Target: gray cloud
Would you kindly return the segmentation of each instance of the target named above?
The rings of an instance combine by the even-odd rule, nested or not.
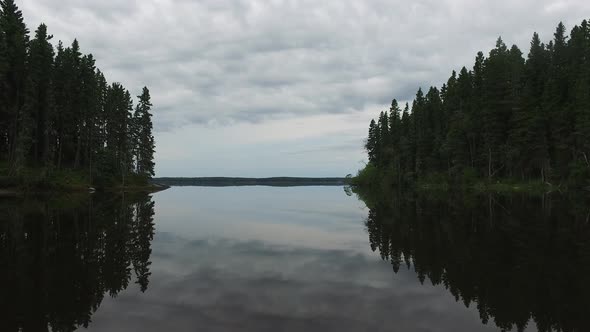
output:
[[[525,55],[533,32],[538,31],[544,41],[550,39],[557,23],[562,20],[569,29],[590,12],[590,2],[582,0],[417,0],[413,1],[395,0],[275,0],[107,0],[95,1],[73,0],[23,0],[18,2],[32,31],[41,21],[47,24],[56,41],[62,39],[67,45],[77,36],[84,52],[92,53],[109,80],[123,83],[136,96],[145,84],[151,89],[154,106],[157,176],[340,176],[357,171],[366,155],[360,148],[369,120],[387,107],[393,97],[403,102],[412,99],[418,87],[439,86],[448,79],[451,70],[472,66],[477,51],[488,52],[500,34],[508,44],[517,43]]]
[[[143,84],[151,87],[157,111],[156,129],[165,130],[192,123],[209,123],[226,124],[245,121],[257,122],[281,116],[293,117],[321,113],[342,113],[358,111],[371,104],[386,104],[395,97],[401,100],[409,100],[418,86],[440,85],[452,70],[471,65],[476,51],[490,49],[499,34],[509,43],[517,43],[525,50],[532,32],[538,30],[546,40],[559,20],[563,20],[570,26],[584,18],[578,13],[589,13],[590,3],[583,1],[487,1],[481,0],[361,1],[311,1],[211,0],[81,1],[27,0],[21,4],[30,26],[45,21],[56,37],[69,43],[74,37],[78,37],[84,50],[95,54],[110,79],[122,82],[136,93]]]

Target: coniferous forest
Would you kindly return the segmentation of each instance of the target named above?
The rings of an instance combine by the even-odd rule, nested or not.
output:
[[[420,88],[411,104],[400,105],[394,99],[389,111],[381,112],[378,119],[371,121],[365,147],[368,153],[369,162],[356,179],[360,183],[386,180],[391,183],[407,184],[416,181],[434,181],[442,179],[460,181],[481,180],[490,181],[509,180],[525,182],[541,181],[546,184],[560,185],[587,186],[590,178],[590,25],[586,20],[573,28],[568,36],[564,24],[559,24],[551,41],[543,43],[537,33],[533,35],[528,53],[524,54],[516,45],[508,47],[500,37],[487,56],[479,52],[471,69],[464,67],[458,72],[453,71],[449,79],[440,89],[432,87],[425,91]]]
[[[101,185],[144,183],[154,174],[154,140],[152,133],[150,90],[144,87],[135,108],[130,92],[118,83],[108,84],[104,75],[96,66],[96,61],[92,54],[83,54],[77,39],[66,47],[60,40],[55,49],[46,24],[40,24],[32,37],[14,0],[1,0],[0,6],[0,175],[4,183],[34,177],[41,182],[59,173],[70,173],[82,177],[86,183]]]

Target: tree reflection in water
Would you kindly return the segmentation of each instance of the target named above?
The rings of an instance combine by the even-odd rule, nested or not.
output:
[[[493,322],[503,330],[523,330],[531,323],[540,331],[588,331],[590,327],[590,247],[589,200],[581,195],[574,200],[558,195],[547,195],[535,197],[520,195],[509,196],[489,195],[445,194],[441,195],[408,193],[357,193],[370,209],[366,224],[372,249],[379,252],[383,259],[390,261],[396,273],[404,266],[415,271],[420,281],[443,286],[467,306],[476,305],[483,323]]]
[[[146,291],[149,284],[151,244],[154,234],[154,203],[148,194],[133,195],[89,196],[71,196],[56,198],[18,198],[0,200],[0,331],[72,331],[80,327],[88,327],[93,313],[98,309],[105,295],[115,297],[133,281],[142,292]]]

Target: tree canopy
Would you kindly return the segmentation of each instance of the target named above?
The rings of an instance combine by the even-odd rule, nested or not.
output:
[[[419,89],[409,111],[400,112],[397,100],[393,101],[390,112],[381,112],[377,120],[371,122],[365,146],[369,157],[369,167],[387,171],[390,178],[400,182],[407,182],[434,175],[455,178],[474,176],[491,180],[502,178],[578,183],[585,183],[590,177],[590,55],[590,27],[585,19],[580,25],[575,26],[567,37],[565,26],[560,22],[552,40],[547,44],[542,43],[537,33],[533,34],[526,60],[518,46],[508,47],[500,37],[487,56],[479,52],[471,69],[464,67],[458,73],[454,71],[446,83],[440,88]]]
[[[45,174],[58,170],[72,170],[83,172],[91,183],[125,182],[130,176],[144,181],[154,175],[154,152],[155,146],[152,129],[150,92],[147,87],[143,88],[134,112],[133,101],[130,92],[118,83],[108,84],[104,75],[96,66],[96,61],[92,54],[83,54],[77,39],[66,47],[60,40],[55,49],[51,42],[52,38],[45,24],[40,24],[31,40],[20,10],[13,0],[1,0],[0,5],[0,164],[10,177],[20,176],[26,168],[42,169]]]

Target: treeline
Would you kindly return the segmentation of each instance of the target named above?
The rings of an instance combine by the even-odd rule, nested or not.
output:
[[[442,88],[431,87],[426,93],[420,88],[410,107],[408,103],[402,109],[394,99],[389,112],[381,112],[378,119],[371,122],[366,144],[369,160],[367,168],[359,173],[360,177],[386,174],[391,181],[402,183],[427,178],[509,179],[563,183],[579,183],[590,178],[590,26],[586,20],[575,26],[567,37],[565,27],[561,22],[555,31],[553,40],[544,45],[536,32],[533,36],[526,60],[516,44],[509,48],[500,38],[487,57],[481,52],[477,53],[473,69],[462,68],[458,74],[454,71]]]
[[[214,187],[235,186],[274,186],[278,187],[301,186],[341,186],[347,183],[345,178],[309,178],[287,177],[259,178],[215,177],[185,178],[164,177],[166,178],[157,178],[153,179],[154,182],[161,185],[176,186],[210,186]]]
[[[585,330],[590,323],[590,307],[587,302],[590,289],[586,276],[590,269],[590,226],[588,222],[588,197],[577,195],[566,197],[558,195],[531,196],[523,195],[481,195],[475,196],[458,193],[439,195],[392,190],[388,192],[357,192],[370,208],[365,224],[372,250],[391,264],[394,274],[406,269],[414,271],[420,283],[444,286],[455,298],[467,307],[476,308],[484,325],[493,323],[503,331],[575,332]]]
[[[89,183],[124,182],[129,176],[146,180],[154,175],[154,139],[152,135],[151,105],[149,89],[144,88],[134,109],[131,94],[119,83],[108,84],[104,75],[96,66],[93,54],[82,54],[77,39],[68,48],[60,41],[55,50],[51,43],[52,35],[48,34],[47,26],[41,23],[31,41],[22,14],[13,0],[2,0],[0,4],[0,164],[5,176],[18,177],[28,168],[42,169],[46,174],[56,170],[71,170],[83,172]]]

